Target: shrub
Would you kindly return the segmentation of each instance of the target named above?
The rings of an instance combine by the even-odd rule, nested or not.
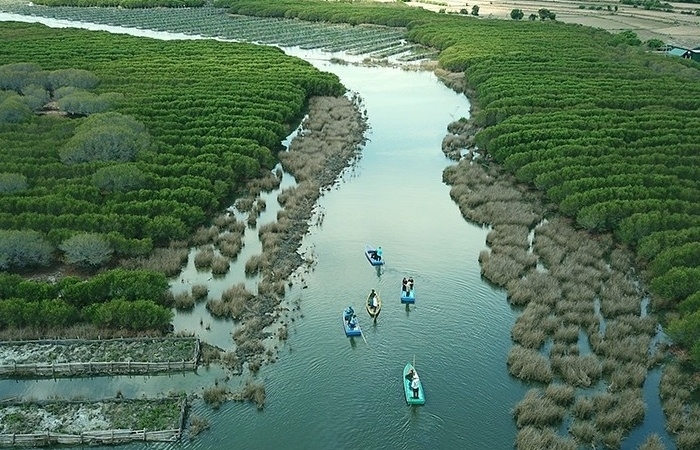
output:
[[[229,393],[228,389],[226,387],[218,385],[204,389],[202,399],[203,397],[204,402],[211,406],[212,408],[217,409],[226,401]]]
[[[34,231],[4,230],[0,230],[0,270],[20,269],[24,268],[50,265],[53,260],[53,254],[54,248],[45,238],[41,233]]]
[[[109,242],[103,235],[92,233],[77,234],[62,242],[59,247],[64,253],[64,259],[67,264],[78,266],[84,268],[95,268],[104,265],[110,261],[113,251]]]
[[[0,173],[0,194],[10,194],[23,191],[27,189],[27,178],[23,174],[15,173]]]

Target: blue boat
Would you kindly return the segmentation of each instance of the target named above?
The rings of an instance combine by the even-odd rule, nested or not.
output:
[[[409,278],[407,281],[405,277],[406,284],[402,284],[401,295],[400,294],[401,303],[406,304],[414,304],[416,299],[415,294],[415,288],[413,278]]]
[[[344,329],[346,336],[350,337],[355,336],[362,336],[361,328],[360,327],[359,322],[351,305],[344,309],[342,316],[342,321]]]
[[[411,363],[407,363],[405,367],[404,367],[402,380],[403,384],[406,401],[409,405],[425,405],[425,395],[421,380],[420,380],[414,367]],[[415,397],[412,385],[414,378],[417,385],[418,395]]]
[[[370,264],[374,266],[379,266],[384,264],[384,259],[381,253],[381,247],[375,248],[369,245],[365,245],[365,255]],[[380,254],[378,256],[377,254],[378,249]]]

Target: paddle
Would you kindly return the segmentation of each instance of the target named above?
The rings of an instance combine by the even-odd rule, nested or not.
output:
[[[367,341],[361,328],[360,329],[360,333],[362,338],[366,345],[368,345]]]

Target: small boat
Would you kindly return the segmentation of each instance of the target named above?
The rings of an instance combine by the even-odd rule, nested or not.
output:
[[[369,245],[365,245],[365,255],[370,264],[374,266],[384,265],[384,258],[381,256],[377,257],[376,255],[377,249]]]
[[[349,306],[344,309],[342,316],[342,321],[344,329],[346,336],[350,337],[355,336],[362,336],[362,332],[358,321],[352,306]]]
[[[407,284],[402,284],[401,294],[400,298],[402,303],[407,304],[414,304],[416,299],[415,294],[415,289],[414,285],[413,278],[409,278],[410,282],[409,280]]]
[[[377,316],[380,314],[382,305],[381,300],[379,294],[373,290],[368,296],[366,303],[366,308],[369,315],[376,321]],[[376,304],[374,303],[374,299],[376,299]]]
[[[406,400],[409,405],[425,405],[425,396],[423,387],[419,377],[417,377],[417,373],[414,367],[411,363],[407,363],[403,371],[403,375],[402,379],[404,390]],[[418,396],[414,397],[413,389],[411,388],[412,380],[409,375],[412,370],[417,379],[418,387]]]

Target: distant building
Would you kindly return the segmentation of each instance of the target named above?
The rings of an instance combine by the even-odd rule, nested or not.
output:
[[[693,49],[689,49],[681,47],[673,46],[668,46],[665,53],[669,56],[674,56],[692,60],[700,62],[700,46]]]

